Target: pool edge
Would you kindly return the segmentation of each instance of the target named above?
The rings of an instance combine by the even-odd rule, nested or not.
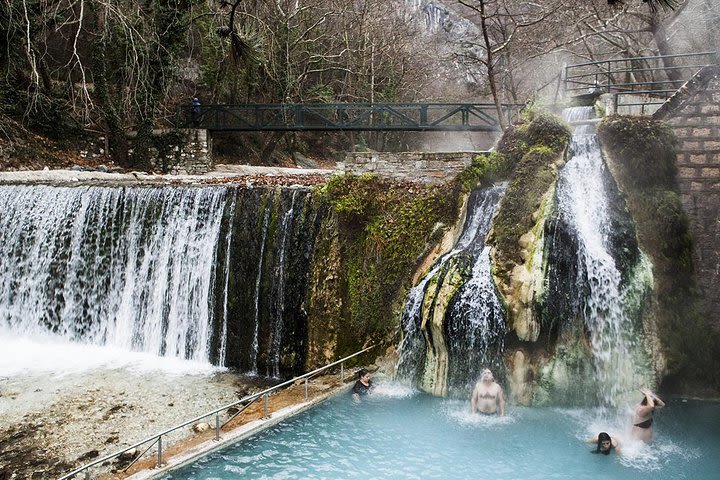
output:
[[[207,440],[191,447],[185,451],[171,457],[159,468],[144,469],[126,477],[125,480],[153,480],[174,470],[184,467],[202,457],[236,442],[243,440],[296,415],[316,406],[332,397],[350,389],[353,383],[346,383],[306,402],[287,406],[270,414],[269,418],[253,420],[226,433],[217,441],[213,439]]]

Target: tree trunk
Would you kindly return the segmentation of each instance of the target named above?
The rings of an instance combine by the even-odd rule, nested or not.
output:
[[[278,131],[272,133],[270,138],[263,148],[260,154],[260,159],[264,161],[270,160],[272,154],[275,150],[278,144],[282,137],[284,132]]]
[[[485,10],[485,0],[479,0],[480,16],[481,28],[485,45],[486,53],[486,66],[488,74],[488,79],[490,88],[498,117],[498,122],[503,132],[507,128],[506,125],[497,86],[497,81],[494,66],[494,56],[492,46],[489,38]]]
[[[150,159],[150,148],[153,143],[153,116],[147,116],[139,123],[135,142],[133,148],[131,167],[135,169],[146,170],[150,170],[152,167]]]
[[[108,152],[112,160],[119,165],[126,168],[131,167],[128,155],[128,143],[126,138],[122,120],[113,105],[108,90],[106,71],[105,46],[103,41],[99,40],[93,52],[92,59],[94,70],[95,88],[99,109],[105,121],[108,133],[107,139],[108,145]]]
[[[660,54],[664,56],[672,55],[672,51],[667,36],[667,31],[658,10],[651,14],[650,28],[657,47]],[[675,88],[679,88],[683,85],[682,76],[682,70],[674,68],[675,63],[673,58],[664,57],[662,60],[667,77]]]

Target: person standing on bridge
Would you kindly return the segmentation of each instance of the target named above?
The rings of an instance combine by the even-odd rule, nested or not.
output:
[[[191,119],[192,127],[198,129],[200,121],[201,106],[199,99],[195,96],[192,101]]]

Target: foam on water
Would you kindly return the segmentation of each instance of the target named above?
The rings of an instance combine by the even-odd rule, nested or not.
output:
[[[373,389],[373,396],[392,398],[408,398],[418,394],[418,391],[404,384],[393,382],[375,382]]]
[[[518,419],[506,411],[506,415],[501,417],[497,415],[487,415],[470,412],[469,401],[449,400],[443,403],[443,412],[450,422],[453,422],[464,427],[479,428],[496,428],[515,423]]]
[[[124,369],[137,373],[160,372],[166,375],[204,375],[223,370],[205,362],[184,360],[176,357],[162,357],[142,352],[134,352],[115,347],[74,343],[67,340],[49,335],[44,336],[36,335],[31,338],[14,335],[0,330],[0,344],[3,348],[3,353],[0,357],[0,377],[11,377],[40,374],[56,376],[58,377],[104,369]]]
[[[580,441],[585,441],[589,438],[595,437],[599,432],[607,432],[610,436],[618,441],[621,453],[618,457],[620,462],[623,466],[646,472],[658,471],[662,470],[664,465],[680,460],[687,461],[700,458],[701,455],[697,448],[689,447],[684,447],[663,435],[656,435],[655,441],[649,445],[632,437],[630,420],[632,412],[629,410],[625,412],[602,408],[600,409],[555,409],[559,415],[566,415],[577,423],[576,438]],[[589,449],[593,451],[594,445],[589,445]]]

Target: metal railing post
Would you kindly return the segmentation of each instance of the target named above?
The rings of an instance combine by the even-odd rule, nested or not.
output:
[[[340,368],[340,376],[342,382],[344,379],[344,362],[342,362]]]
[[[306,377],[304,384],[305,397],[305,401],[309,400],[308,399],[308,380]]]
[[[58,479],[61,480],[70,480],[81,474],[88,480],[90,476],[89,468],[102,464],[117,457],[127,451],[151,442],[143,452],[136,456],[135,460],[126,467],[125,472],[135,461],[144,456],[157,442],[157,469],[163,466],[163,453],[162,436],[170,433],[201,420],[205,420],[212,415],[216,415],[216,439],[219,439],[219,413],[230,408],[248,402],[240,411],[241,412],[262,396],[264,400],[264,419],[269,418],[268,411],[269,394],[285,387],[296,384],[300,380],[306,380],[306,392],[309,384],[308,379],[332,367],[341,366],[341,377],[344,378],[344,362],[372,349],[376,345],[372,345],[362,350],[327,365],[286,381],[262,391],[233,402],[184,422],[138,442],[119,451],[106,455],[78,468]]]
[[[614,98],[614,114],[619,114],[618,110],[619,108],[619,99],[620,93],[615,93]]]

